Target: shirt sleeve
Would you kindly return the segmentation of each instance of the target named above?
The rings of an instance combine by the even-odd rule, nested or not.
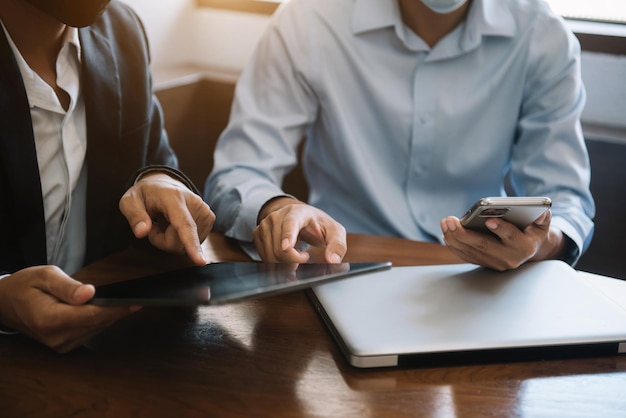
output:
[[[298,41],[297,19],[292,19],[279,11],[273,19],[238,81],[229,124],[218,141],[215,152],[215,164],[205,186],[205,199],[216,214],[215,229],[230,237],[244,241],[251,241],[260,208],[270,199],[285,194],[281,188],[283,177],[297,164],[297,149],[304,136],[307,125],[314,120],[317,103],[312,90],[298,73],[297,58],[306,55]]]
[[[548,17],[536,26],[530,46],[528,63],[529,69],[511,163],[511,184],[517,195],[549,195],[552,200],[552,225],[560,230],[576,245],[569,250],[568,261],[573,264],[588,246],[593,232],[593,218],[595,214],[595,206],[590,190],[590,162],[581,127],[580,118],[585,102],[585,93],[580,71],[580,46],[574,35],[564,25],[563,20]]]

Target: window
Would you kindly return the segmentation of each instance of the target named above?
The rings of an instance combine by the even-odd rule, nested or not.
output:
[[[616,23],[626,23],[626,0],[547,0],[554,11],[569,19]]]
[[[546,0],[551,6],[554,11],[569,19],[626,24],[626,0]],[[282,0],[196,0],[200,6],[212,7],[266,14],[271,14]]]
[[[201,7],[206,7],[231,10],[236,11],[271,15],[276,9],[282,0],[196,0],[197,5]]]

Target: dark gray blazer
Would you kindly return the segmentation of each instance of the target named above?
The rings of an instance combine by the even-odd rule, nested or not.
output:
[[[135,172],[148,165],[167,165],[175,168],[177,161],[164,130],[160,106],[153,94],[149,65],[149,52],[144,30],[137,16],[125,5],[114,0],[95,24],[79,30],[82,52],[82,85],[86,108],[88,184],[87,199],[87,240],[86,257],[88,262],[127,247],[132,232],[119,210],[118,203]],[[0,272],[11,272],[29,266],[46,264],[45,224],[41,188],[28,101],[18,67],[4,33],[0,29]]]

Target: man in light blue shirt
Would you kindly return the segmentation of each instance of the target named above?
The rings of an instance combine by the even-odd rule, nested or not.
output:
[[[206,184],[206,199],[218,217],[215,228],[236,239],[253,242],[262,258],[269,261],[307,262],[309,255],[297,246],[299,239],[325,248],[325,261],[338,262],[346,252],[345,231],[445,243],[466,261],[501,270],[515,268],[526,261],[559,258],[573,263],[589,243],[593,228],[594,203],[589,190],[590,168],[579,119],[586,98],[580,75],[580,46],[561,18],[552,13],[542,0],[291,0],[276,12],[238,84],[230,122],[217,144],[214,169]],[[512,194],[523,196],[549,196],[553,202],[552,210],[523,231],[497,218],[486,223],[495,235],[462,229],[458,219],[479,197],[504,195],[507,180]],[[282,178],[296,165],[298,144],[306,137],[303,165],[310,192],[308,206],[281,191]]]

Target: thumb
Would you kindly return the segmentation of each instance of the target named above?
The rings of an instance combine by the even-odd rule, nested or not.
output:
[[[63,302],[74,305],[80,305],[89,301],[95,294],[95,289],[93,285],[82,283],[73,279],[58,269],[59,274],[55,274],[51,277],[48,277],[46,281],[46,291]]]
[[[327,246],[325,253],[325,258],[327,263],[336,264],[341,262],[346,252],[346,248],[341,243],[333,242]]]
[[[86,303],[94,297],[95,293],[95,289],[93,285],[87,284],[81,284],[77,287],[76,287],[72,295],[72,300],[67,302],[74,305],[81,305]]]
[[[550,224],[551,220],[551,211],[547,210],[535,220],[535,224],[540,227],[543,227]]]

